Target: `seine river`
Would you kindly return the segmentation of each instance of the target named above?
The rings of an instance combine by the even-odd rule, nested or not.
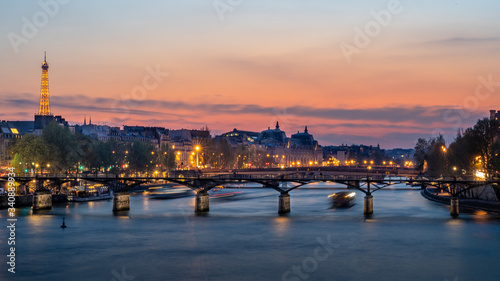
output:
[[[232,199],[211,199],[209,214],[201,216],[194,214],[194,197],[166,200],[149,199],[145,194],[131,195],[131,211],[122,215],[112,215],[112,201],[62,204],[40,214],[32,214],[31,208],[19,209],[17,213],[16,238],[16,274],[9,273],[5,261],[8,252],[7,245],[6,210],[0,211],[3,224],[0,233],[2,262],[0,280],[103,280],[107,281],[142,280],[409,280],[461,281],[468,280],[500,280],[500,216],[481,212],[462,212],[459,219],[451,219],[447,206],[428,201],[416,190],[381,190],[374,193],[374,215],[370,218],[363,217],[363,193],[357,192],[357,204],[349,209],[331,209],[327,196],[336,190],[321,190],[321,185],[313,185],[314,189],[303,188],[291,192],[291,213],[285,217],[277,214],[278,192],[266,189],[226,189],[217,192],[244,191]],[[68,226],[65,230],[60,227],[64,216]]]

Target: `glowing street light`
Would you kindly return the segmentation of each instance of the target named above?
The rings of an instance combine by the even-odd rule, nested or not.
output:
[[[196,152],[196,167],[199,168],[199,153],[200,149],[201,149],[199,145],[198,144],[195,148]]]
[[[447,151],[447,148],[444,146],[441,147],[441,148],[444,153],[448,152]]]

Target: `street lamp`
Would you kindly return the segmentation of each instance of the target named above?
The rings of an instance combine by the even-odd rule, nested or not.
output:
[[[196,152],[196,166],[198,169],[199,165],[199,155],[200,147],[198,144],[195,148]]]

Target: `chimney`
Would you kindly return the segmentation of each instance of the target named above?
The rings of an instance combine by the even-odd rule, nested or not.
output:
[[[490,110],[490,120],[494,120],[495,119],[496,111],[497,110]]]

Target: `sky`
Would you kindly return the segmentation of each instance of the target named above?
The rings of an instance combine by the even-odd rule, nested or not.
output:
[[[459,129],[471,126],[480,118],[488,117],[490,109],[500,109],[500,1],[395,1],[215,0],[149,1],[42,0],[38,1],[1,1],[0,10],[0,120],[32,120],[38,109],[43,55],[46,50],[49,67],[49,88],[52,113],[63,116],[72,124],[83,123],[84,115],[96,124],[161,126],[172,129],[209,127],[213,134],[220,134],[234,129],[262,131],[278,122],[288,136],[308,126],[309,131],[323,145],[357,144],[376,145],[386,148],[412,148],[419,137],[430,138],[442,132],[450,142]]]

